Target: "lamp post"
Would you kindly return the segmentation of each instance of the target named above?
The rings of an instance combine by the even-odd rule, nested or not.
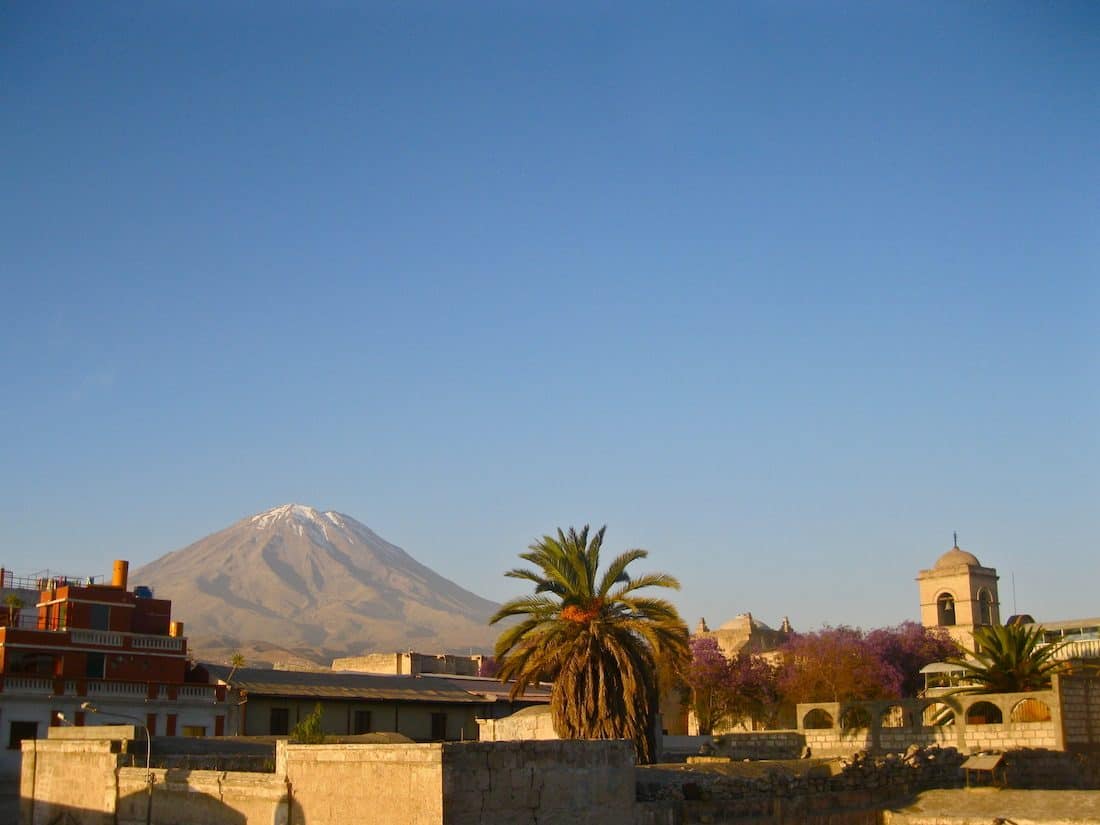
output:
[[[94,714],[100,714],[129,720],[137,723],[145,733],[147,747],[146,752],[146,765],[147,801],[146,824],[151,823],[151,810],[153,783],[153,776],[151,770],[151,738],[149,730],[144,721],[137,717],[113,711],[101,710],[90,702],[85,701],[80,706],[83,711]]]

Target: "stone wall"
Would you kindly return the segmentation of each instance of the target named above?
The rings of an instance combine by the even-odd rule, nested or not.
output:
[[[24,740],[22,744],[22,766],[20,790],[20,821],[25,825],[63,821],[67,813],[80,812],[80,818],[74,820],[79,825],[114,825],[113,815],[116,797],[115,770],[121,758],[122,745],[118,740],[67,741]]]
[[[910,749],[904,756],[893,754],[878,758],[859,753],[842,761],[813,760],[769,765],[754,773],[672,769],[660,766],[639,768],[637,781],[639,808],[635,825],[677,825],[697,822],[790,825],[878,825],[880,807],[925,788],[952,787],[960,785],[962,756],[954,749]]]
[[[1092,790],[1100,789],[1100,754],[1071,753],[1041,749],[1022,749],[1006,752],[1004,759],[1004,780],[1008,787],[1026,789],[1069,789]]]
[[[635,795],[634,751],[628,741],[560,741],[443,744],[443,822],[447,825],[602,825],[606,823],[630,823],[634,815]]]
[[[443,787],[442,776],[443,744],[419,744],[415,745],[286,745],[286,779],[292,798],[292,823],[304,822],[310,825],[333,825],[349,821],[349,812],[355,811],[354,821],[363,825],[435,825],[442,822]]]
[[[685,757],[700,754],[713,754],[737,760],[750,759],[796,759],[800,757],[806,744],[806,737],[802,732],[791,730],[739,732],[707,736],[664,736],[661,740],[661,761],[671,762],[682,761]]]

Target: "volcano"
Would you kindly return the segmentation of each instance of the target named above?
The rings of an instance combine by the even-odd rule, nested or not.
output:
[[[367,651],[488,652],[498,632],[486,623],[498,606],[444,578],[348,515],[289,503],[249,517],[132,572],[130,581],[153,588],[157,597],[172,599],[174,616],[184,622],[195,657],[221,661],[239,650],[250,664],[281,663],[293,666],[327,665],[333,657],[360,654]]]

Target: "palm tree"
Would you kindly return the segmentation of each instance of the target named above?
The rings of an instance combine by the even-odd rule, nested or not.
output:
[[[967,657],[947,659],[948,663],[961,667],[965,672],[965,678],[976,684],[959,692],[1016,692],[1047,689],[1051,684],[1051,676],[1062,664],[1054,658],[1061,645],[1044,645],[1043,628],[1018,625],[991,625],[977,628],[973,634],[975,651],[967,651]]]
[[[547,535],[519,555],[538,569],[511,569],[504,575],[534,582],[534,595],[516,598],[503,605],[490,620],[490,624],[512,616],[526,617],[502,633],[494,647],[501,681],[516,680],[510,695],[515,698],[541,679],[552,679],[551,708],[555,730],[562,738],[632,739],[639,761],[652,762],[655,756],[654,726],[656,722],[659,690],[689,660],[688,630],[673,605],[662,599],[639,596],[636,591],[649,587],[680,588],[677,579],[665,573],[649,573],[631,579],[626,569],[633,561],[649,556],[646,550],[632,549],[617,556],[600,575],[599,560],[606,527],[602,527],[589,539],[588,524],[581,530],[557,531],[557,538]]]
[[[14,627],[18,622],[19,611],[25,606],[23,601],[16,593],[9,593],[4,598],[4,603],[8,609],[8,625]]]

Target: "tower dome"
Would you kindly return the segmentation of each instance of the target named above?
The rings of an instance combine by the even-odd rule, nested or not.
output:
[[[977,557],[971,553],[963,550],[956,545],[939,557],[934,566],[934,569],[942,570],[962,566],[971,566],[980,567],[981,565]]]

